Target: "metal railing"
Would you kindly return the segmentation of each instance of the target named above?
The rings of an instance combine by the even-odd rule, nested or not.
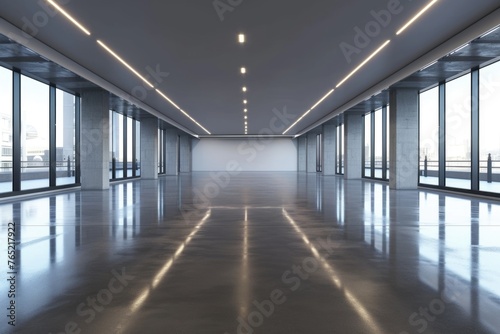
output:
[[[486,178],[488,183],[493,183],[493,174],[499,174],[500,172],[500,160],[493,160],[490,153],[488,155],[488,159],[479,161],[481,170],[486,169]],[[454,168],[458,172],[464,169],[471,169],[471,161],[459,160],[447,160],[445,166],[447,171],[453,171]],[[426,156],[423,162],[420,162],[420,169],[424,177],[428,177],[429,173],[429,170],[435,171],[439,171],[439,161],[435,160],[429,160]],[[494,173],[495,170],[499,170],[499,173]]]

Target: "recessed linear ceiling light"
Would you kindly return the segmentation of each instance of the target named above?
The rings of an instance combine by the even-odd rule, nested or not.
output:
[[[397,31],[396,35],[399,35],[404,31],[421,16],[435,4],[438,0],[434,0],[425,7],[415,16],[398,31]]]
[[[112,55],[118,60],[132,72],[137,76],[143,80],[141,81],[143,81],[152,88],[154,88],[154,85],[152,84],[140,74],[131,66],[126,62],[119,56],[100,40],[97,40],[97,43],[100,45],[107,51]]]
[[[246,74],[246,69],[247,68],[243,67],[241,69],[241,74]]]
[[[450,53],[450,55],[452,55],[464,49],[470,45],[470,43],[466,43],[466,44],[461,46]]]
[[[482,38],[483,38],[495,32],[499,29],[500,29],[500,27],[496,27],[488,31],[479,37]]]
[[[55,8],[69,20],[87,35],[91,35],[90,31],[88,30],[81,24],[68,13],[56,3],[52,0],[47,0],[47,2],[53,6]]]
[[[158,89],[155,89],[158,94],[159,94],[177,109],[187,117],[194,123],[202,129],[208,134],[211,135],[211,133],[206,129],[192,117],[178,106],[169,98],[162,92]]]
[[[284,135],[297,124],[308,114],[314,109],[321,103],[336,90],[334,89],[333,89],[330,91],[323,97],[310,109],[305,113],[294,123],[282,134]]]
[[[239,43],[244,44],[246,39],[245,40],[245,36],[244,34],[240,34],[239,33],[238,38]]]
[[[434,65],[438,63],[437,59],[436,61],[434,61],[430,63],[421,69],[419,70],[422,71],[423,71]]]
[[[337,85],[336,88],[338,88],[344,83],[357,72],[381,51],[392,41],[388,40],[381,46],[372,54],[365,60],[354,70]]]

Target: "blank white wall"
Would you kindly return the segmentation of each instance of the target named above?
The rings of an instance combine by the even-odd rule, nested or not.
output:
[[[248,140],[236,139],[218,139],[204,138],[200,140],[193,140],[193,147],[192,151],[193,159],[193,171],[227,171],[229,166],[231,170],[236,165],[240,171],[297,171],[297,149],[295,140],[285,138],[273,139],[252,139]]]

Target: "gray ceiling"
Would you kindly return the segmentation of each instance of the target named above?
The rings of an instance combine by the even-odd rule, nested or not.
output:
[[[290,131],[291,135],[299,132],[461,31],[499,7],[499,0],[440,0],[421,20],[400,36],[395,35],[396,31],[430,1],[401,0],[402,12],[392,16],[390,23],[372,38],[371,42],[348,62],[340,47],[341,43],[354,44],[355,27],[363,28],[374,19],[370,12],[384,9],[395,0],[313,0],[309,1],[271,0],[243,1],[231,11],[225,12],[222,21],[214,8],[212,0],[99,0],[60,0],[59,3],[91,31],[93,36],[86,36],[61,15],[44,15],[43,0],[0,0],[0,16],[19,28],[23,28],[27,21],[39,24],[36,38],[128,93],[133,94],[143,82],[114,59],[96,43],[96,39],[102,40],[125,59],[144,76],[148,75],[148,68],[166,72],[156,80],[151,77],[153,83],[213,134],[243,134],[243,95],[241,88],[244,84],[248,87],[249,133],[255,134],[270,127],[270,122],[275,116],[273,110],[286,110],[297,119],[385,41],[390,39],[392,43]],[[153,91],[149,91],[143,102],[197,134],[206,133]],[[237,35],[241,31],[247,35],[248,42],[243,47],[237,43]],[[248,69],[248,74],[244,80],[238,71],[243,65]],[[46,22],[35,20],[49,17]]]

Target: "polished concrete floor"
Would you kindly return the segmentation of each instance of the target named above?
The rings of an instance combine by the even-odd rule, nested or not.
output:
[[[500,202],[429,191],[390,191],[385,183],[290,173],[245,173],[230,175],[195,174],[163,178],[157,181],[136,181],[113,185],[108,192],[72,192],[14,202],[0,203],[1,272],[0,295],[2,313],[0,333],[256,333],[500,333]],[[16,328],[7,324],[8,291],[7,244],[9,222],[16,222]]]

